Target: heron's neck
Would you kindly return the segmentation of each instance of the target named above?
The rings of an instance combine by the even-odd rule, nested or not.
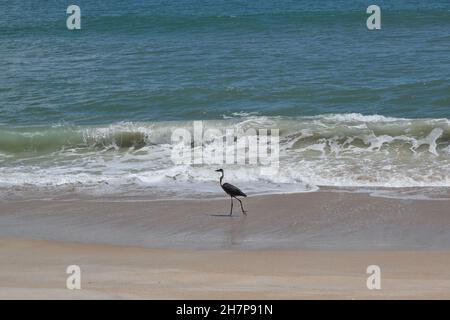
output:
[[[224,173],[222,171],[222,174],[220,178],[220,185],[222,185],[222,181],[224,177]]]

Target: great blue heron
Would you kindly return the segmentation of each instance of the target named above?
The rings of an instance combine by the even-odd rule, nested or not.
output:
[[[219,169],[214,171],[219,172],[223,173],[222,174],[220,178],[220,184],[223,190],[229,195],[230,195],[231,200],[231,204],[230,215],[231,217],[233,210],[233,198],[237,199],[240,203],[242,212],[246,216],[246,212],[243,207],[242,202],[241,200],[236,197],[239,196],[247,197],[248,196],[244,193],[238,188],[228,183],[221,184],[224,177],[224,173],[223,169]]]

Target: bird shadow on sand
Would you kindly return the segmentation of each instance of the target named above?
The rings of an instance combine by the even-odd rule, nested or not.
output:
[[[211,214],[208,216],[213,217],[224,217],[233,218],[237,218],[246,217],[243,215],[231,215],[231,216],[228,214]]]

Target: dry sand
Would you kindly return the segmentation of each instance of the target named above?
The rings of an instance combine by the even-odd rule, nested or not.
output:
[[[232,250],[148,249],[144,248],[98,245],[73,244],[53,242],[6,239],[0,241],[0,254],[2,261],[0,268],[0,299],[88,299],[92,298],[157,299],[359,299],[429,298],[450,298],[450,252],[407,252],[403,251],[381,252],[255,250],[250,251]],[[381,267],[381,290],[368,290],[366,286],[366,267],[372,263]],[[81,290],[66,290],[66,267],[73,264],[79,265],[81,269]]]
[[[109,199],[54,201],[32,201],[0,202],[0,298],[7,299],[25,298],[30,299],[44,298],[81,299],[93,298],[212,299],[220,298],[235,299],[321,298],[332,299],[450,298],[450,222],[449,201],[407,200],[376,198],[364,194],[331,192],[305,194],[252,197],[245,201],[249,214],[246,218],[236,210],[236,217],[225,217],[230,202],[223,200],[144,201],[144,199]],[[80,265],[82,272],[82,290],[66,290],[66,267],[73,264]],[[366,268],[374,264],[381,267],[382,290],[368,290]]]

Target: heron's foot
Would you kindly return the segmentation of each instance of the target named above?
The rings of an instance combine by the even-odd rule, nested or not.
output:
[[[228,215],[231,216],[232,216],[232,212]]]
[[[246,217],[247,215],[247,211],[242,211],[242,212]]]

